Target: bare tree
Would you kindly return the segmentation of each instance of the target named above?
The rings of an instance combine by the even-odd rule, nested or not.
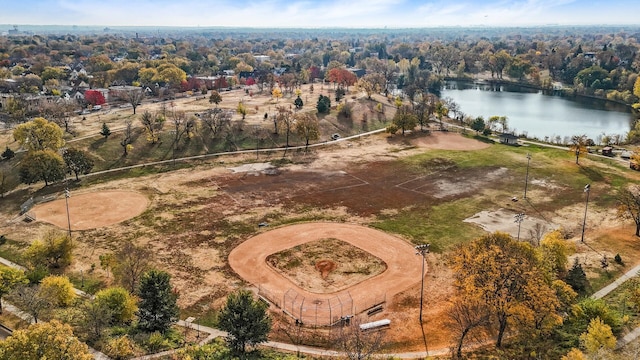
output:
[[[299,137],[305,140],[305,152],[308,148],[310,140],[318,140],[320,132],[319,129],[319,122],[317,117],[315,113],[297,113],[296,116],[296,131]]]
[[[579,164],[579,158],[585,156],[587,153],[587,139],[586,135],[577,135],[571,137],[569,150],[575,154],[576,158],[576,164],[580,165]]]
[[[144,98],[144,92],[142,88],[136,88],[134,89],[126,90],[124,95],[127,102],[132,105],[133,111],[133,113],[135,116],[137,107],[139,106]]]
[[[280,106],[276,109],[278,110],[277,118],[277,122],[279,126],[285,133],[285,137],[286,141],[285,146],[285,150],[283,156],[284,158],[286,155],[287,149],[289,146],[289,141],[290,135],[294,127],[295,122],[295,118],[293,112],[289,109],[284,106]]]
[[[540,246],[540,242],[547,230],[546,226],[540,223],[536,223],[533,228],[529,229],[529,233],[531,240],[532,245],[536,246]]]
[[[625,188],[621,189],[618,194],[619,207],[618,212],[622,217],[633,219],[636,225],[635,235],[640,237],[640,186],[636,185],[630,185]]]
[[[129,291],[132,293],[136,293],[139,281],[143,273],[149,269],[152,256],[151,252],[130,242],[125,242],[118,251],[114,252],[115,264],[112,270],[115,280]]]
[[[125,124],[125,128],[123,132],[123,138],[120,142],[120,144],[123,148],[123,156],[127,156],[128,155],[129,147],[132,141],[132,121],[130,120],[126,120]]]
[[[456,298],[452,303],[447,313],[445,322],[446,326],[454,336],[456,342],[455,347],[455,358],[462,358],[462,350],[465,340],[469,337],[473,338],[479,342],[481,339],[482,331],[479,331],[482,327],[489,324],[490,317],[487,308],[480,303],[470,299]]]
[[[194,133],[196,129],[196,123],[195,118],[191,117],[187,117],[185,113],[181,111],[175,112],[174,110],[172,118],[172,122],[174,127],[173,134],[174,132],[174,149],[178,148],[179,141],[184,137],[190,139]]]
[[[335,339],[335,342],[338,348],[343,351],[350,360],[361,360],[370,358],[376,353],[380,351],[385,345],[384,339],[385,331],[384,329],[361,330],[360,327],[361,322],[356,318],[351,318],[348,325],[341,328]]]
[[[207,128],[211,133],[213,138],[215,138],[221,134],[224,131],[229,129],[232,115],[227,111],[217,108],[215,109],[202,113],[200,117],[203,127]]]
[[[32,318],[35,323],[38,323],[38,320],[41,316],[51,305],[47,299],[40,291],[39,285],[24,285],[15,289],[10,296],[10,300],[19,308],[27,312]]]
[[[259,151],[260,145],[263,141],[269,137],[269,133],[268,133],[267,129],[266,129],[259,125],[254,125],[251,130],[251,134],[252,136],[256,141],[256,160],[258,159],[259,155]]]
[[[140,119],[140,121],[144,128],[147,136],[147,140],[152,144],[156,144],[159,140],[159,134],[163,126],[165,121],[165,117],[161,114],[153,114],[148,111],[145,111]]]

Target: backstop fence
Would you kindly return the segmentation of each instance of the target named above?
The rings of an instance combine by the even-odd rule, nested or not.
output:
[[[260,286],[258,288],[258,295],[264,300],[278,307],[285,313],[305,325],[310,326],[330,326],[338,324],[342,324],[344,320],[360,313],[366,313],[369,317],[382,310],[383,305],[386,301],[386,294],[382,293],[374,295],[370,295],[360,299],[357,305],[349,291],[339,293],[330,297],[307,297],[290,288],[283,294],[277,294]]]

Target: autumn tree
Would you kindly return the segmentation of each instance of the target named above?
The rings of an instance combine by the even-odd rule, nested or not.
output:
[[[218,106],[222,101],[222,97],[218,91],[214,90],[212,90],[210,95],[209,98],[209,102],[216,105],[216,109]]]
[[[498,232],[480,237],[457,251],[452,260],[452,264],[455,274],[455,284],[462,298],[477,301],[488,309],[491,315],[492,321],[497,327],[496,347],[501,347],[504,335],[510,324],[517,320],[518,327],[537,326],[549,316],[553,316],[558,304],[557,297],[547,282],[541,269],[537,254],[530,244],[516,241],[507,234]]]
[[[145,131],[147,141],[152,144],[156,144],[159,139],[159,135],[165,122],[165,117],[161,114],[153,114],[146,110],[141,116],[140,121]]]
[[[64,179],[65,175],[65,166],[63,158],[57,153],[51,150],[35,150],[28,153],[22,160],[19,166],[19,175],[21,182],[28,184],[32,184],[40,181],[44,181],[46,187],[51,183]]]
[[[13,132],[13,136],[20,144],[24,148],[29,152],[38,151],[50,150],[55,152],[64,146],[63,133],[62,129],[57,124],[50,122],[43,118],[40,117],[26,123],[16,126]]]
[[[584,156],[588,153],[587,146],[587,139],[586,135],[576,135],[571,137],[571,142],[569,147],[569,151],[575,155],[576,159],[576,164],[580,165],[579,164],[579,158]]]
[[[71,239],[65,234],[55,230],[49,230],[41,238],[34,241],[26,250],[24,256],[31,267],[34,268],[39,265],[44,265],[51,269],[55,269],[64,268],[71,264],[73,253],[73,245]]]
[[[73,173],[78,181],[79,179],[79,174],[85,174],[83,175],[89,174],[95,164],[86,151],[70,148],[63,150],[62,155],[67,171],[69,174]]]
[[[412,130],[416,127],[417,123],[417,119],[409,106],[403,106],[398,109],[392,120],[393,124],[402,131],[402,135],[404,136],[406,130]]]
[[[295,125],[295,129],[297,134],[300,138],[305,140],[305,150],[308,150],[309,142],[318,139],[320,134],[319,127],[319,123],[318,119],[316,115],[312,113],[299,113],[295,115],[296,120]]]
[[[138,309],[136,299],[125,289],[121,287],[112,287],[98,291],[95,296],[95,302],[101,304],[110,310],[111,316],[108,323],[115,324],[125,324],[132,321],[136,312]]]
[[[58,307],[66,307],[72,304],[76,297],[73,286],[66,276],[47,276],[41,282],[39,291],[44,298],[51,304]]]
[[[631,184],[619,190],[617,198],[619,203],[618,214],[623,217],[634,221],[636,226],[635,235],[640,237],[640,186],[633,184]]]
[[[26,284],[28,281],[23,271],[16,269],[8,267],[0,267],[0,315],[3,311],[2,304],[2,297],[9,293],[18,286],[22,284]]]
[[[616,344],[616,339],[612,332],[611,327],[603,322],[598,316],[590,321],[587,331],[580,336],[580,339],[586,349],[588,354],[593,354],[602,349],[606,349],[611,350],[615,348]]]
[[[283,95],[281,90],[279,89],[281,88],[274,88],[272,91],[272,97],[276,99],[276,101],[277,103],[279,99],[282,98]]]
[[[106,100],[104,96],[100,91],[94,90],[87,90],[84,95],[86,100],[89,104],[93,106],[105,104]]]
[[[174,292],[170,282],[170,275],[164,271],[150,270],[142,275],[137,293],[140,298],[139,306],[137,314],[138,318],[138,327],[146,331],[152,332],[155,331],[165,332],[178,320],[179,310],[177,303],[177,293]]]
[[[94,358],[90,352],[86,344],[79,341],[74,335],[71,326],[60,322],[56,320],[46,323],[34,324],[30,325],[27,329],[14,331],[12,335],[5,340],[0,342],[0,358],[8,360],[31,360],[54,359],[77,360],[90,360]]]
[[[267,312],[267,308],[266,304],[260,301],[254,300],[252,293],[247,290],[243,290],[230,294],[227,298],[227,302],[225,306],[221,311],[219,315],[219,327],[228,333],[227,342],[234,352],[238,354],[243,355],[246,351],[246,346],[253,346],[267,341],[267,336],[271,329],[271,320]]]
[[[109,326],[113,317],[112,312],[105,304],[93,300],[81,303],[79,307],[81,313],[80,317],[77,321],[77,325],[79,329],[79,335],[81,333],[84,339],[96,341],[101,338],[105,329]]]
[[[236,111],[238,114],[242,115],[242,120],[245,120],[245,118],[248,112],[248,110],[246,106],[242,101],[239,101],[237,106]]]

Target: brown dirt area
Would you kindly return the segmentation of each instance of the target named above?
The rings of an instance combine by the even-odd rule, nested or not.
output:
[[[137,192],[129,191],[102,191],[78,194],[73,194],[67,199],[60,199],[37,205],[31,210],[35,213],[37,221],[43,221],[64,229],[68,228],[68,221],[70,221],[71,230],[85,230],[98,228],[115,224],[134,217],[142,213],[147,207],[149,202],[147,197]],[[67,210],[66,201],[68,201],[69,216],[67,219]]]
[[[392,299],[398,293],[420,281],[420,259],[415,256],[415,249],[405,241],[377,230],[357,225],[332,223],[306,223],[288,226],[268,231],[247,240],[232,250],[229,256],[229,263],[239,276],[266,291],[274,298],[270,299],[277,303],[288,290],[292,289],[307,302],[319,301],[342,296],[337,292],[319,293],[310,289],[307,285],[299,286],[267,264],[267,256],[306,243],[327,238],[334,238],[350,244],[382,260],[387,266],[386,270],[378,275],[364,279],[346,289],[349,293],[355,309],[365,309],[375,304],[375,299],[383,298]]]
[[[343,290],[371,277],[375,276],[386,270],[387,266],[383,261],[361,249],[338,239],[332,238],[312,241],[269,255],[266,260],[267,264],[281,273],[298,286],[315,293],[331,293]]]

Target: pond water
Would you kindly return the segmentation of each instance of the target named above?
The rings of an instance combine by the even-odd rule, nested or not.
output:
[[[584,134],[595,141],[604,134],[609,135],[622,135],[623,140],[634,121],[633,115],[625,106],[596,99],[585,98],[575,99],[564,98],[558,95],[548,95],[539,90],[507,85],[493,85],[464,82],[447,82],[441,93],[442,98],[448,97],[458,104],[460,111],[472,117],[483,116],[487,121],[490,116],[507,116],[509,131],[518,134],[523,134],[530,138],[545,139],[553,140],[559,137],[564,140],[574,135],[580,135]]]

